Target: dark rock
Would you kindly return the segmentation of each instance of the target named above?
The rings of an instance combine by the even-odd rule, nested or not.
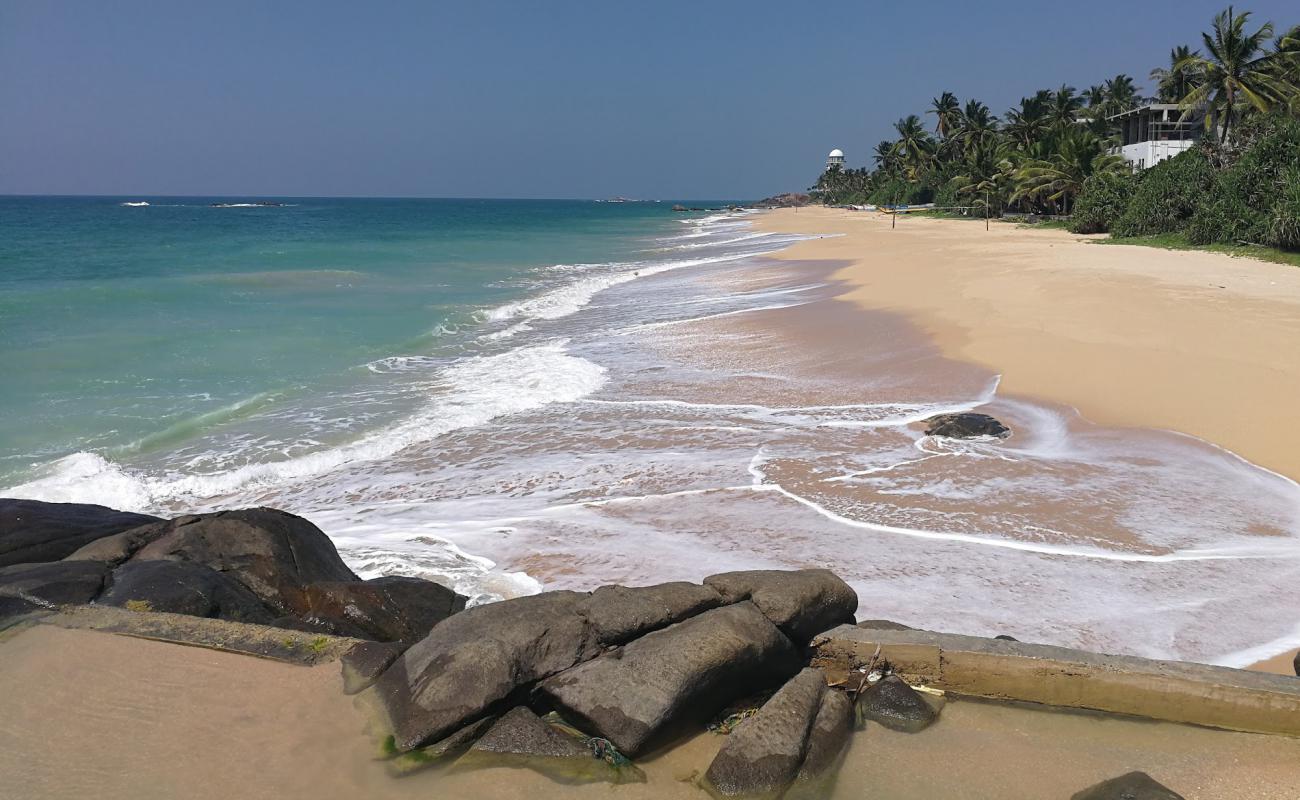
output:
[[[404,652],[408,645],[401,642],[386,642],[366,641],[355,646],[342,656],[340,660],[345,694],[355,694],[371,686],[381,673],[386,669]]]
[[[926,420],[926,435],[956,438],[973,438],[986,436],[1003,438],[1010,434],[1010,430],[996,419],[987,414],[968,413],[942,414],[931,417]]]
[[[1300,652],[1298,652],[1293,661],[1293,667],[1295,672],[1297,676],[1300,676]]]
[[[857,703],[858,713],[866,719],[873,720],[890,729],[905,732],[917,732],[931,724],[936,716],[935,711],[922,697],[905,682],[895,675],[889,675],[867,688]]]
[[[584,739],[563,732],[537,716],[528,708],[521,706],[513,709],[497,720],[457,763],[457,769],[499,766],[510,766],[530,768],[562,783],[583,783],[595,781],[607,781],[612,783],[643,782],[646,776],[638,769],[628,764],[618,767],[597,758]]]
[[[799,782],[818,786],[823,779],[834,774],[834,769],[844,752],[852,731],[854,712],[853,704],[844,692],[829,688],[823,695],[818,712],[808,736],[808,742],[805,755],[797,777]],[[818,791],[804,794],[819,797],[829,796],[830,791]]]
[[[464,609],[467,598],[442,585],[421,578],[390,576],[364,581],[333,581],[310,584],[304,589],[306,619],[322,621],[338,633],[382,641],[414,642],[424,637],[437,623]]]
[[[262,624],[270,622],[275,616],[250,591],[237,581],[200,564],[169,560],[131,561],[112,572],[109,588],[98,598],[97,603],[140,611],[166,612]],[[69,564],[90,562],[64,562]]]
[[[615,645],[624,643],[645,634],[722,605],[722,599],[717,591],[707,586],[682,582],[675,582],[643,587],[604,586],[595,590],[584,604],[583,613],[591,623],[602,645]]]
[[[99,539],[81,547],[64,559],[68,561],[97,561],[115,568],[124,563],[141,548],[162,536],[170,530],[170,525],[164,521],[156,524],[149,524]]]
[[[1002,634],[994,637],[994,639],[1006,641],[1017,642],[1019,640],[1009,635]]]
[[[493,753],[535,756],[592,758],[591,753],[579,740],[561,733],[541,719],[526,707],[518,706],[502,716],[473,746],[473,750]]]
[[[915,630],[912,627],[899,623],[887,620],[867,620],[857,623],[857,627],[865,629],[888,630]]]
[[[400,776],[448,762],[452,758],[464,752],[498,720],[494,717],[486,717],[467,725],[431,745],[404,753],[388,753],[391,757],[386,764],[387,770],[391,775]],[[390,647],[394,644],[368,643]]]
[[[688,210],[686,207],[679,204],[674,204],[671,209],[672,212],[685,212]]]
[[[444,737],[465,724],[495,711],[516,691],[597,655],[601,649],[593,630],[580,611],[588,594],[561,591],[503,601],[469,609],[448,618],[402,655],[380,677],[373,687],[386,713],[398,750],[411,750]]]
[[[343,562],[329,538],[309,521],[286,512],[265,508],[254,508],[180,517],[133,531],[112,542],[105,542],[90,550],[111,554],[115,560],[125,551],[129,561],[180,560],[206,566],[240,582],[273,610],[303,618],[310,610],[304,594],[306,584],[323,581],[359,581]],[[84,550],[73,556],[84,559],[89,555]]]
[[[542,682],[540,693],[583,729],[609,740],[627,756],[643,752],[656,736],[673,724],[708,718],[730,702],[789,677],[801,667],[801,659],[790,641],[749,601],[714,609],[633,641],[622,648]]]
[[[1071,800],[1185,800],[1182,796],[1162,785],[1143,772],[1136,771],[1098,783],[1073,795]]]
[[[45,563],[22,564],[0,567],[0,596],[22,599],[36,605],[51,606],[89,603],[100,594],[109,573],[107,566],[93,562],[72,562],[56,561]]]
[[[62,559],[91,541],[142,525],[158,521],[157,517],[118,511],[99,505],[64,503],[49,503],[32,500],[0,498],[0,567],[16,564],[56,561]]]
[[[703,583],[717,590],[725,602],[733,603],[748,599],[795,643],[804,644],[815,635],[838,625],[852,622],[858,603],[857,594],[845,582],[827,569],[808,569],[795,571],[763,570],[722,573],[705,578]]]
[[[729,734],[704,776],[710,790],[720,796],[777,797],[794,781],[806,752],[808,734],[821,707],[822,699],[827,690],[824,677],[818,669],[806,668],[789,681],[750,718],[743,721]]]
[[[23,617],[29,614],[42,611],[44,607],[38,604],[19,597],[13,597],[0,595],[0,630],[19,623]]]

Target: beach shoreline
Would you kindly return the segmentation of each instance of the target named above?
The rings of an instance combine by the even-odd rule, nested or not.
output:
[[[894,221],[885,215],[817,207],[776,210],[752,217],[757,231],[816,235],[769,256],[782,261],[840,261],[831,278],[849,287],[839,298],[861,309],[899,314],[924,331],[946,357],[986,368],[1000,375],[999,394],[1032,398],[1075,409],[1087,420],[1110,427],[1168,430],[1198,438],[1293,482],[1300,478],[1300,454],[1266,424],[1270,414],[1300,394],[1300,363],[1290,356],[1300,347],[1300,269],[1223,255],[1118,245],[1098,246],[1091,237],[999,223],[987,231],[976,221],[907,217]],[[1278,650],[1251,667],[1290,674],[1295,641]]]

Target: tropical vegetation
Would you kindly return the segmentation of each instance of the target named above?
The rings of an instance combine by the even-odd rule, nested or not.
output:
[[[1151,71],[1153,96],[1145,97],[1132,77],[1121,73],[1081,91],[1069,85],[1041,89],[998,116],[982,102],[945,91],[933,98],[923,114],[907,114],[895,124],[893,137],[874,146],[870,167],[827,169],[810,192],[826,204],[926,204],[964,214],[999,216],[1008,211],[1042,215],[1069,215],[1073,230],[1139,237],[1179,235],[1194,244],[1245,242],[1300,250],[1300,24],[1278,35],[1272,22],[1258,23],[1250,13],[1230,6],[1215,17],[1198,44],[1172,47],[1164,65]],[[1136,174],[1118,153],[1119,131],[1115,116],[1152,101],[1177,105],[1182,121],[1205,125],[1199,146]]]

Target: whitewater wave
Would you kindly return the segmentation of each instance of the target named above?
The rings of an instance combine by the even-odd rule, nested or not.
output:
[[[401,422],[366,435],[350,443],[282,461],[260,462],[213,473],[151,475],[127,468],[96,453],[78,452],[51,463],[40,477],[9,490],[12,496],[56,502],[90,502],[128,510],[149,510],[180,499],[188,502],[228,496],[242,491],[279,486],[330,472],[345,465],[384,459],[412,445],[428,441],[455,430],[481,425],[501,416],[534,409],[551,403],[574,402],[599,389],[605,380],[606,368],[566,352],[567,339],[546,344],[519,348],[498,355],[464,358],[448,366],[431,387],[435,395],[426,407]]]

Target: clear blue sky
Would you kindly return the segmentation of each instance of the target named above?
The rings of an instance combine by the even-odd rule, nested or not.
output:
[[[0,193],[444,196],[541,197],[751,198],[805,187],[814,180],[829,149],[839,146],[857,166],[898,117],[922,110],[943,89],[981,98],[999,113],[1034,89],[1068,83],[1081,88],[1123,71],[1144,81],[1175,44],[1197,42],[1222,0],[1047,2],[679,2],[675,0],[342,2],[245,2],[0,0]],[[1300,22],[1300,4],[1271,0],[1237,5],[1283,26]]]

